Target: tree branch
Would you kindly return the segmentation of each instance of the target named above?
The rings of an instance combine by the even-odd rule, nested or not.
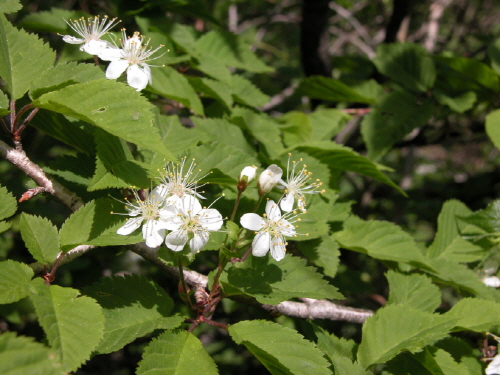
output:
[[[353,313],[354,309],[337,305],[327,301],[307,300],[307,303],[283,302],[275,306],[271,305],[262,305],[265,310],[279,312],[285,315],[315,319],[323,319],[342,320],[354,322],[363,322],[372,312]],[[24,172],[38,184],[65,204],[71,211],[75,211],[83,205],[83,201],[77,196],[56,181],[47,176],[43,170],[29,159],[23,151],[16,150],[0,140],[0,154],[10,162]],[[148,247],[143,243],[128,246],[131,250],[176,278],[180,277],[178,268],[166,264],[158,257],[157,250]],[[208,277],[192,270],[184,270],[183,274],[186,283],[198,289],[207,289]],[[69,250],[60,261],[59,266],[66,264],[94,248],[96,246],[81,245]],[[37,262],[30,265],[36,273],[43,272],[44,266]]]

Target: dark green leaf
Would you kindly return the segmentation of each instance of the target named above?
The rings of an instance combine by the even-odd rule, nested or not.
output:
[[[4,0],[0,5],[0,13],[12,13],[16,12],[22,8],[22,4],[17,0]]]
[[[152,125],[151,104],[131,87],[111,80],[100,79],[65,87],[60,90],[44,94],[33,102],[34,106],[47,109],[80,119],[95,125],[120,138],[160,153],[170,159],[171,155],[160,141],[156,130]]]
[[[52,358],[53,356],[49,348],[37,342],[32,338],[22,336],[18,336],[13,332],[5,332],[0,335],[0,373],[4,375],[33,375],[37,374],[44,375],[62,375],[63,373]]]
[[[16,100],[22,97],[27,91],[32,81],[53,65],[55,58],[55,54],[52,49],[34,34],[29,34],[22,30],[16,28],[2,15],[0,15],[0,76],[4,79],[7,91],[10,95],[10,100]]]
[[[261,258],[253,257],[243,263],[237,263],[229,267],[223,275],[222,282],[238,289],[243,293],[255,297],[260,303],[275,304],[293,298],[338,299],[342,299],[343,297],[334,286],[328,284],[319,273],[317,273],[314,267],[307,267],[304,260],[299,258],[288,255],[282,260],[278,262],[269,255]]]
[[[123,277],[117,276],[110,278],[102,278],[98,283],[94,283],[91,287],[85,288],[83,292],[97,301],[103,309],[105,321],[104,328],[104,336],[96,351],[100,353],[110,353],[118,350],[135,339],[143,336],[157,329],[170,329],[175,328],[185,319],[181,317],[170,317],[173,306],[173,301],[162,288],[152,281],[138,275],[124,275]]]
[[[365,97],[345,84],[337,80],[331,78],[320,76],[313,76],[304,79],[296,91],[311,98],[334,102],[374,103],[373,99]]]
[[[15,302],[27,296],[29,292],[30,282],[34,274],[33,270],[28,265],[12,260],[8,260],[0,262],[0,275],[3,275],[0,279],[0,304],[6,304]]]
[[[333,278],[336,275],[339,263],[339,259],[340,253],[338,244],[331,236],[327,236],[317,239],[298,242],[297,245],[300,251],[312,262],[316,265],[323,268],[323,273],[328,276]]]
[[[287,374],[300,375],[308,375],[312,374],[319,375],[332,373],[328,370],[328,363],[319,349],[317,349],[313,343],[305,339],[296,331],[271,322],[255,320],[253,321],[244,321],[234,324],[229,327],[229,332],[231,336],[236,343],[245,345],[273,375],[283,375]]]
[[[431,99],[419,99],[409,92],[403,91],[395,91],[382,97],[372,111],[365,116],[362,122],[361,131],[363,138],[367,145],[369,159],[378,160],[383,155],[390,150],[392,146],[415,128],[425,125],[430,118],[434,107],[433,103]]]
[[[8,218],[12,216],[16,212],[17,208],[17,204],[16,200],[10,192],[4,187],[0,185],[0,220]]]
[[[436,76],[436,70],[432,58],[422,45],[410,43],[396,43],[392,44],[380,44],[377,48],[377,55],[374,62],[379,71],[410,90],[424,92],[433,87]]]
[[[489,204],[486,208],[478,211],[471,215],[467,215],[466,217],[460,217],[460,219],[467,223],[472,224],[482,229],[488,233],[493,233],[500,232],[500,200],[495,200]]]
[[[402,351],[418,352],[422,350],[424,346],[429,345],[439,340],[447,335],[455,324],[458,319],[429,313],[414,309],[405,305],[388,305],[377,311],[375,315],[367,319],[363,325],[362,334],[362,341],[359,347],[357,357],[360,364],[365,368],[367,368],[374,364],[386,362]]]
[[[136,374],[139,375],[147,374],[168,375],[190,375],[194,374],[217,375],[218,371],[213,359],[208,355],[199,339],[191,333],[186,331],[166,331],[153,340],[144,350],[143,357],[139,364]]]
[[[259,107],[265,105],[269,100],[269,96],[261,92],[261,90],[252,83],[252,82],[240,75],[234,74],[236,75],[232,75],[231,83],[230,85],[232,90],[234,101],[238,103],[252,107]]]
[[[20,229],[22,237],[29,251],[37,261],[43,264],[53,263],[56,259],[57,255],[60,251],[58,230],[48,219],[23,213],[21,216],[20,225]]]
[[[100,307],[93,298],[80,295],[79,291],[71,288],[64,288],[56,285],[48,286],[39,278],[32,281],[30,298],[34,304],[36,313],[50,345],[56,354],[56,360],[61,363],[61,367],[65,372],[75,371],[85,361],[89,359],[92,352],[96,347],[102,337],[104,326],[104,318]]]
[[[416,274],[406,275],[391,270],[386,273],[389,284],[389,296],[387,304],[400,304],[431,313],[435,311],[441,303],[441,293],[438,287],[432,283],[431,279],[423,275]]]
[[[198,95],[185,77],[174,69],[168,66],[165,66],[152,70],[152,82],[151,87],[153,92],[174,100],[193,110],[197,114],[204,115],[204,111],[203,106],[198,96]]]

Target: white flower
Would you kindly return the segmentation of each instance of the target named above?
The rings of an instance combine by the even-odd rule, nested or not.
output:
[[[258,231],[252,243],[252,255],[259,257],[265,256],[269,249],[273,258],[279,261],[284,258],[286,250],[286,241],[284,236],[295,237],[297,233],[293,224],[289,220],[289,215],[282,216],[280,209],[274,201],[269,200],[266,205],[265,209],[266,213],[263,218],[253,213],[248,213],[243,215],[240,220],[241,225],[248,230]]]
[[[293,166],[290,169],[290,156],[289,158],[287,168],[287,180],[286,182],[280,179],[279,183],[285,190],[285,194],[279,203],[282,210],[288,212],[292,211],[295,200],[297,200],[297,206],[301,211],[306,212],[305,205],[305,199],[304,194],[314,194],[323,193],[325,190],[315,190],[320,188],[322,184],[319,180],[309,183],[311,181],[311,177],[312,172],[307,171],[305,163],[300,171],[296,172],[297,162],[292,161]]]
[[[161,189],[161,193],[167,204],[172,205],[180,198],[186,195],[191,195],[201,199],[206,199],[195,190],[205,185],[198,185],[198,174],[199,170],[195,172],[195,167],[194,158],[185,172],[184,170],[186,159],[185,157],[181,159],[181,164],[169,162],[161,173],[160,182],[162,183],[157,187]]]
[[[239,182],[240,181],[244,180],[246,183],[247,184],[251,182],[255,178],[257,167],[253,166],[246,166],[248,167],[244,167],[240,174],[239,178]]]
[[[482,279],[482,281],[486,286],[493,287],[497,288],[500,287],[500,278],[496,276],[487,276]]]
[[[148,195],[145,200],[141,200],[137,191],[134,189],[134,194],[136,199],[136,203],[125,202],[127,211],[128,209],[128,214],[123,214],[126,215],[131,216],[122,227],[117,230],[117,234],[124,235],[129,235],[141,226],[145,222],[142,228],[142,232],[146,245],[152,248],[160,246],[164,239],[168,225],[165,221],[161,220],[160,215],[162,210],[161,208],[164,202],[156,187],[155,187]]]
[[[259,195],[262,196],[266,194],[271,191],[274,186],[278,183],[281,178],[283,172],[281,168],[274,164],[272,164],[264,171],[260,174],[258,183],[258,187]]]
[[[164,220],[168,223],[168,229],[173,231],[165,237],[165,243],[168,248],[174,251],[182,251],[188,240],[190,248],[193,253],[199,252],[206,244],[209,238],[209,232],[217,231],[221,228],[223,221],[221,214],[215,209],[207,208],[203,208],[197,199],[190,195],[185,195],[176,201],[174,205],[169,206],[160,214]]]
[[[64,20],[74,31],[83,38],[78,38],[68,35],[63,36],[64,41],[71,44],[83,44],[79,49],[93,55],[98,55],[103,50],[109,47],[113,47],[111,43],[100,39],[111,28],[119,22],[116,18],[110,20],[105,15],[101,21],[98,16],[95,16],[93,20],[90,18],[86,19],[83,17],[78,20],[70,20],[71,22]]]
[[[485,373],[487,375],[491,375],[500,374],[500,354],[498,354],[492,359],[485,359],[487,360],[491,360],[491,361],[487,367],[486,366]],[[500,338],[488,332],[487,333],[487,334],[493,337],[498,342],[500,342]]]
[[[101,50],[98,56],[103,60],[107,61],[111,61],[106,71],[106,77],[109,79],[117,79],[123,72],[127,71],[127,81],[129,85],[139,91],[143,89],[147,86],[148,82],[151,83],[151,74],[150,65],[145,62],[152,60],[162,56],[154,58],[149,58],[160,48],[164,46],[160,46],[155,49],[148,48],[149,40],[143,45],[144,38],[136,31],[132,37],[127,38],[124,28],[122,29],[123,37],[121,40],[122,49],[115,47]]]

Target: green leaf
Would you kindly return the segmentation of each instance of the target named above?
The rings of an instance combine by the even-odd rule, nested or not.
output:
[[[421,265],[426,262],[420,250],[412,237],[395,224],[389,222],[372,220],[368,221],[363,221],[360,219],[352,216],[345,221],[343,230],[334,234],[333,237],[339,243],[341,247],[367,254],[377,259],[401,262],[417,265]]]
[[[308,115],[312,130],[311,141],[327,141],[332,139],[343,127],[345,123],[349,118],[347,114],[338,109],[328,108],[318,108],[313,112],[308,114]]]
[[[60,63],[54,67],[51,67],[45,71],[30,84],[30,95],[32,99],[37,99],[42,95],[49,92],[55,91],[74,84],[88,82],[93,80],[100,79],[104,77],[102,70],[97,66],[89,64],[78,64],[74,61],[69,63]]]
[[[477,96],[475,92],[469,91],[457,94],[450,93],[442,91],[435,89],[433,92],[435,98],[439,103],[443,105],[447,105],[451,110],[460,113],[462,113],[472,108],[477,100]]]
[[[20,229],[22,237],[29,251],[37,261],[43,264],[48,264],[54,262],[59,252],[59,236],[57,228],[47,219],[45,218],[22,213],[20,223]]]
[[[69,217],[63,225],[60,230],[61,249],[65,251],[82,244],[98,246],[119,245],[123,245],[141,242],[143,241],[142,234],[140,233],[124,236],[116,234],[117,229],[126,223],[123,215],[113,215],[112,212],[125,213],[124,205],[119,202],[109,199],[99,199],[91,202],[80,208]]]
[[[314,332],[318,340],[318,347],[328,358],[333,365],[336,374],[368,375],[372,373],[364,369],[359,363],[355,362],[356,352],[359,346],[352,340],[347,340],[341,337],[337,337],[327,332],[319,326],[313,325]]]
[[[435,59],[441,63],[445,64],[447,69],[451,71],[452,75],[448,72],[448,77],[451,82],[451,77],[462,81],[456,85],[462,85],[469,82],[474,85],[480,85],[479,89],[486,88],[495,92],[499,92],[499,76],[489,67],[476,59],[461,57],[450,57],[440,56]]]
[[[231,288],[236,288],[245,294],[255,297],[259,302],[269,304],[276,304],[292,298],[343,299],[344,297],[318,273],[314,267],[307,267],[304,259],[287,255],[279,262],[269,255],[264,257],[252,257],[244,263],[237,263],[226,269],[221,280],[223,286],[229,284]]]
[[[213,171],[201,180],[206,182],[230,185],[236,186],[238,177],[242,169],[246,166],[259,164],[257,160],[237,147],[232,146],[219,142],[215,142],[203,145],[198,147],[194,147],[189,150],[188,159],[195,159],[197,168],[201,170],[200,175]]]
[[[217,100],[223,104],[229,111],[233,104],[232,90],[227,84],[214,80],[204,77],[187,77],[192,87],[196,90],[202,93],[206,96]]]
[[[184,318],[176,316],[170,317],[173,306],[173,301],[156,283],[143,277],[135,275],[124,275],[123,277],[116,276],[109,278],[103,278],[97,283],[84,289],[83,293],[95,299],[102,307],[105,321],[104,328],[104,336],[96,351],[102,354],[115,352],[134,340],[147,334],[156,329],[170,329],[175,328],[183,322]]]
[[[333,142],[324,142],[311,142],[306,145],[298,146],[296,149],[304,152],[321,161],[325,164],[329,166],[333,174],[337,174],[341,171],[350,171],[373,178],[394,188],[404,195],[406,195],[402,189],[381,172],[381,167],[368,159],[360,155],[351,149]]]
[[[414,355],[415,359],[421,363],[431,374],[440,375],[454,374],[459,375],[470,375],[470,373],[465,365],[457,363],[449,353],[441,349],[430,347],[428,347],[423,351]]]
[[[33,270],[28,265],[12,260],[7,260],[0,262],[0,275],[3,275],[0,279],[0,304],[6,304],[16,302],[29,294],[30,282],[34,274]]]
[[[482,367],[481,363],[477,358],[477,347],[474,343],[473,347],[466,341],[457,337],[450,336],[441,340],[433,346],[437,348],[443,349],[452,355],[454,360],[461,363],[468,368],[470,374],[478,374],[483,372],[484,370]]]
[[[0,233],[2,233],[6,231],[11,228],[11,224],[10,222],[0,221]]]
[[[373,99],[362,96],[359,93],[340,81],[331,78],[320,76],[313,76],[304,79],[296,91],[311,98],[334,102],[344,102],[367,103],[373,103]]]
[[[238,103],[252,107],[261,107],[269,101],[269,96],[265,94],[250,81],[242,76],[236,74],[232,76],[231,83],[231,87],[233,95],[234,101]]]
[[[425,272],[439,279],[444,284],[452,286],[461,292],[465,291],[478,297],[495,301],[500,303],[500,291],[496,290],[493,288],[485,286],[478,276],[478,274],[462,264],[442,258],[435,258],[426,260],[427,267],[423,268]]]
[[[265,73],[272,72],[274,69],[264,64],[251,50],[249,45],[238,35],[228,32],[220,30],[213,30],[200,37],[196,42],[196,50],[199,55],[199,60],[203,60],[206,55],[213,59],[218,59],[220,64],[245,70],[256,73]]]
[[[256,140],[264,146],[267,153],[271,159],[275,159],[285,151],[281,139],[281,134],[278,123],[273,119],[265,114],[256,112],[245,108],[238,107],[233,109],[231,121],[232,122],[247,130]]]
[[[172,157],[160,141],[156,129],[151,125],[152,120],[151,105],[145,98],[141,96],[131,87],[111,80],[102,79],[64,87],[60,90],[45,94],[32,102],[34,106],[47,109],[80,119],[95,125],[118,137],[130,142],[163,154],[167,159]]]
[[[290,147],[310,141],[312,137],[312,126],[308,115],[302,112],[296,111],[291,111],[286,113],[286,114],[279,118],[279,121],[283,123],[282,127],[284,142],[286,146]]]
[[[166,331],[151,341],[151,343],[144,350],[143,357],[139,364],[136,374],[139,375],[145,374],[152,375],[189,375],[194,374],[215,375],[219,373],[213,360],[204,349],[202,343],[192,333],[185,331]]]
[[[34,34],[29,34],[22,30],[16,28],[2,15],[0,15],[0,76],[4,79],[7,91],[10,95],[10,100],[16,100],[22,97],[28,89],[32,81],[42,74],[46,70],[53,65],[55,58],[55,52]]]
[[[83,121],[81,121],[71,117],[67,117],[58,113],[46,110],[40,110],[30,123],[30,125],[63,142],[79,151],[92,156],[95,152],[95,144],[93,136],[92,137],[93,126]]]
[[[500,325],[500,317],[499,313],[500,309],[500,304],[492,301],[485,300],[474,298],[464,298],[455,304],[452,308],[446,315],[453,317],[458,319],[454,331],[469,330],[478,332],[489,331],[494,326]]]
[[[441,257],[458,262],[471,262],[484,258],[484,251],[481,247],[463,239],[460,232],[465,228],[467,224],[457,218],[471,215],[471,210],[466,207],[463,203],[455,200],[449,200],[444,204],[438,219],[438,230],[433,242],[427,251],[426,255],[430,258]]]
[[[37,342],[34,342],[33,338],[21,336],[16,336],[15,332],[5,332],[0,335],[0,373],[3,375],[33,375],[37,374],[46,375],[62,375],[63,373],[58,367],[53,359],[49,348]]]
[[[493,233],[500,232],[500,198],[488,204],[488,205],[485,209],[479,210],[472,214],[465,217],[460,217],[460,219],[467,223],[474,225],[482,229],[488,233]]]
[[[197,59],[195,63],[193,64],[196,69],[219,81],[222,83],[230,84],[231,80],[231,73],[229,69],[217,58],[209,54],[204,54],[203,58]]]
[[[22,8],[22,4],[17,0],[4,0],[0,5],[0,13],[12,13],[16,12]]]
[[[70,34],[74,34],[74,32],[64,20],[76,20],[82,17],[89,18],[89,14],[82,11],[74,11],[58,8],[52,8],[48,11],[41,11],[30,13],[23,18],[19,24],[22,28],[32,31],[48,33]]]
[[[374,60],[375,65],[380,72],[410,90],[424,92],[433,87],[436,76],[436,70],[432,58],[422,45],[410,43],[395,43],[393,44],[380,44],[377,48],[377,55]]]
[[[0,90],[0,116],[4,116],[11,112],[9,108],[9,100],[7,96],[2,92]]]
[[[14,215],[17,209],[17,204],[16,200],[10,192],[4,187],[0,185],[0,220],[8,218]]]
[[[61,363],[61,368],[67,372],[76,370],[85,361],[89,359],[91,354],[101,339],[104,327],[104,318],[100,307],[93,298],[80,295],[79,291],[71,288],[64,288],[56,285],[48,286],[39,278],[32,281],[32,290],[30,297],[35,307],[36,313],[50,345],[56,354],[56,360]]]
[[[500,74],[500,39],[497,38],[491,42],[488,46],[488,57],[490,58],[491,62],[491,66],[494,71],[498,74]]]
[[[330,361],[334,366],[338,359],[343,357],[348,359],[352,361],[355,359],[358,345],[352,340],[347,340],[329,333],[325,330],[319,326],[313,325],[314,332],[316,335],[318,348],[322,350],[326,355]]]
[[[204,118],[193,117],[192,120],[195,126],[192,132],[196,132],[198,135],[198,139],[202,139],[207,142],[212,142],[219,141],[222,143],[235,147],[253,157],[255,157],[256,153],[252,146],[248,142],[241,129],[237,126],[224,119]],[[222,133],[224,136],[220,137]]]
[[[152,81],[151,88],[153,92],[174,100],[193,110],[198,115],[204,115],[204,111],[203,106],[197,94],[186,78],[174,69],[168,66],[165,66],[152,70]]]
[[[95,134],[95,138],[97,146],[96,165],[96,170],[94,175],[88,186],[89,191],[104,189],[111,187],[124,188],[132,186],[136,186],[139,188],[149,188],[151,184],[150,178],[148,176],[148,165],[134,160],[129,148],[125,141],[100,129],[96,129]]]
[[[339,264],[339,259],[340,253],[338,243],[330,236],[325,236],[318,239],[303,241],[297,243],[298,249],[312,262],[316,265],[323,268],[323,273],[328,276],[333,278],[336,275]]]
[[[423,275],[416,274],[406,275],[390,270],[386,274],[389,284],[389,296],[387,304],[399,304],[407,306],[426,312],[432,313],[441,303],[441,292],[437,286],[432,283],[431,279]]]
[[[361,132],[368,148],[368,157],[373,160],[377,160],[388,151],[390,150],[392,146],[415,128],[425,125],[431,116],[433,111],[434,106],[431,99],[419,99],[411,93],[404,91],[394,91],[382,97],[374,108],[363,119],[361,127]]]
[[[296,331],[271,322],[259,320],[252,321],[242,321],[232,325],[228,328],[231,336],[236,343],[245,345],[273,375],[283,375],[287,374],[302,375],[308,375],[312,374],[319,375],[332,373],[328,370],[328,363],[321,352],[309,341],[305,339]]]
[[[375,315],[367,319],[364,324],[362,330],[362,340],[357,355],[359,363],[365,368],[378,363],[383,363],[389,360],[402,351],[419,352],[424,346],[429,345],[439,340],[447,335],[455,324],[457,319],[451,317],[428,313],[414,309],[406,305],[387,305],[377,311]]]

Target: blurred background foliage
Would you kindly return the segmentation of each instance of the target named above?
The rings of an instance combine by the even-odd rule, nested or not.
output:
[[[23,0],[23,10],[9,17],[13,23],[40,35],[57,51],[62,52],[63,43],[58,33],[65,33],[64,12],[54,19],[52,27],[41,27],[36,21],[37,13],[55,9],[80,11],[82,15],[108,15],[122,20],[121,26],[136,31],[146,19],[152,29],[169,30],[178,25],[189,25],[200,35],[212,30],[228,30],[243,37],[257,54],[274,71],[262,73],[245,72],[245,76],[272,99],[260,109],[275,117],[294,111],[309,112],[318,106],[335,107],[330,103],[305,97],[297,88],[306,76],[319,75],[335,78],[350,86],[370,78],[382,83],[386,79],[377,72],[373,63],[377,47],[384,42],[405,41],[420,44],[434,55],[474,58],[489,65],[488,48],[500,37],[499,4],[494,0],[374,0],[333,1],[317,0],[152,0],[135,1],[114,0]],[[498,152],[485,133],[484,117],[499,98],[490,98],[489,103],[459,113],[440,107],[435,110],[427,123],[411,132],[378,161],[393,169],[388,175],[406,192],[407,198],[390,187],[352,173],[344,174],[339,184],[341,200],[352,203],[353,212],[365,219],[384,219],[400,225],[423,244],[428,244],[434,236],[438,213],[446,199],[457,198],[476,211],[497,197],[500,186]],[[57,283],[76,288],[91,284],[101,277],[128,272],[144,274],[158,282],[171,296],[175,295],[176,283],[124,248],[110,247],[93,251],[59,269]],[[383,305],[388,294],[383,264],[365,255],[347,251],[342,253],[339,271],[333,282],[346,297],[347,306],[376,309]],[[217,363],[222,374],[254,374],[267,371],[244,348],[234,345],[217,330],[208,326],[199,326],[195,332]],[[137,340],[116,353],[96,356],[79,370],[77,374],[132,374],[148,338]],[[0,330],[10,329],[40,339],[44,336],[26,299],[15,304],[0,307],[0,314],[7,320],[0,320]],[[23,147],[34,162],[57,158],[72,152],[63,144],[30,126],[23,135]],[[251,318],[267,317],[268,313],[257,307],[238,305],[226,299],[217,313],[220,322],[225,323]],[[25,175],[4,160],[0,160],[1,183],[17,197],[34,185]],[[30,263],[31,258],[15,230],[0,234],[0,259],[9,258]],[[333,139],[365,155],[367,149],[360,132],[361,116],[353,116]],[[25,203],[26,211],[37,215],[51,209],[53,224],[60,225],[70,212],[47,196],[38,196]],[[316,321],[336,334],[348,338],[360,338],[360,325],[342,322]],[[191,267],[204,272],[216,267],[216,255],[205,251]],[[313,335],[311,325],[303,321],[280,316],[280,323],[294,327],[307,338]],[[159,100],[157,104],[165,114],[187,114],[170,101]],[[197,74],[185,60],[173,65],[178,71],[188,76]],[[166,57],[170,61],[183,54],[172,44]],[[73,54],[60,54],[61,61],[82,58],[76,47]],[[445,301],[455,301],[452,289],[444,293]],[[8,142],[7,134],[1,133],[0,138]]]

